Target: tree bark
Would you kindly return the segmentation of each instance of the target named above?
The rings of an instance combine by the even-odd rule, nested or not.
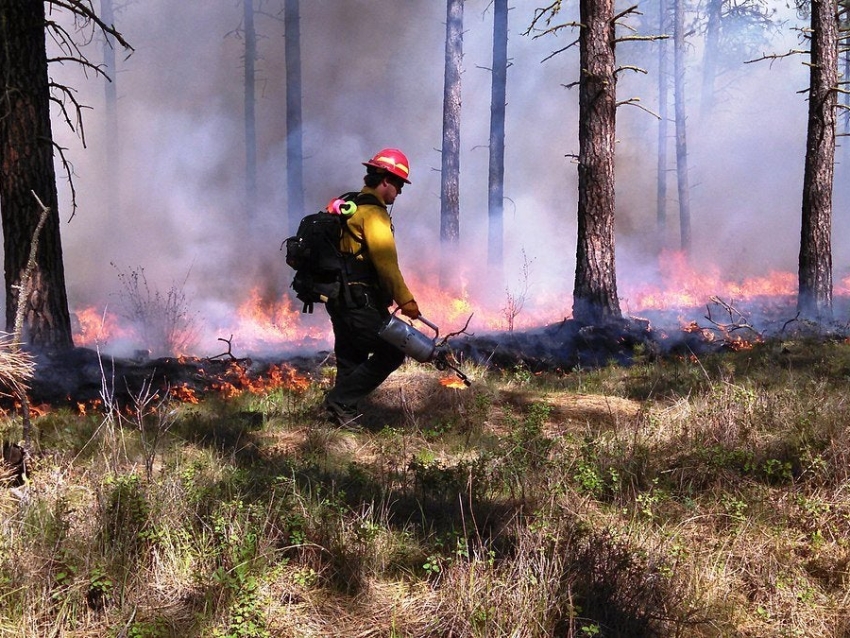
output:
[[[656,195],[656,211],[658,242],[659,250],[666,247],[667,213],[668,167],[668,107],[669,79],[668,75],[669,49],[667,38],[658,41],[659,50],[658,55],[658,110],[659,116],[657,146],[658,144]],[[669,23],[667,0],[659,0],[659,34],[666,35]]]
[[[488,264],[499,272],[503,271],[503,245],[504,223],[503,219],[504,199],[506,88],[507,77],[508,9],[507,0],[494,0],[494,14],[490,131],[488,185]],[[498,282],[502,279],[499,275]]]
[[[579,130],[578,187],[578,236],[573,311],[574,320],[585,323],[598,323],[621,318],[616,282],[614,227],[615,205],[614,162],[616,98],[614,12],[613,0],[580,0],[581,35],[580,39]]]
[[[294,234],[305,210],[303,179],[303,135],[300,24],[300,11],[299,0],[285,0],[285,64],[286,86],[286,138],[287,176],[287,215],[290,232]]]
[[[249,220],[255,216],[257,197],[257,152],[256,123],[255,66],[257,55],[256,33],[254,19],[254,0],[243,0],[243,16],[245,41],[244,64],[244,122],[246,165],[245,180],[246,202],[246,213]]]
[[[684,57],[685,47],[684,24],[684,0],[674,0],[674,102],[676,138],[677,189],[679,201],[680,234],[681,250],[686,253],[690,252],[692,238],[691,233],[691,215],[687,139],[686,101],[685,94],[685,68]]]
[[[24,305],[23,339],[38,349],[59,350],[73,347],[61,246],[50,110],[50,101],[45,40],[45,18],[44,3],[39,1],[0,0],[0,103],[0,213],[3,227],[6,304],[6,330],[12,332],[19,300],[18,292],[39,218],[40,208],[31,191],[35,192],[50,211],[40,238],[29,296],[19,301]]]
[[[819,321],[832,320],[832,259],[831,232],[838,74],[838,17],[836,0],[811,0],[811,60],[807,139],[802,204],[802,220],[799,268],[798,310],[803,318]]]
[[[463,46],[463,0],[447,0],[447,14],[445,56],[442,145],[441,166],[441,241],[444,247],[456,245],[459,240],[459,192],[460,146],[461,77],[461,70]],[[448,284],[448,273],[441,273],[441,280]],[[449,265],[450,260],[442,260]]]

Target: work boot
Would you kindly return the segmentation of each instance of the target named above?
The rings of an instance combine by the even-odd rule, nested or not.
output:
[[[362,428],[355,422],[362,416],[358,411],[355,406],[348,405],[336,402],[326,396],[322,404],[327,414],[328,421],[346,429],[353,430],[358,430]]]

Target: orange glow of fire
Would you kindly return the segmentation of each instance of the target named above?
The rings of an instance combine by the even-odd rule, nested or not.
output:
[[[310,386],[312,381],[287,364],[277,365],[272,365],[266,373],[256,378],[250,378],[242,367],[234,362],[229,365],[225,374],[212,384],[213,389],[223,398],[227,399],[236,397],[246,393],[259,394],[265,394],[278,389],[282,389],[297,393],[304,393]]]
[[[94,399],[87,402],[78,401],[76,404],[77,410],[79,416],[87,416],[91,412],[98,412],[102,407],[103,403],[101,399]]]
[[[466,330],[469,334],[536,328],[569,317],[572,298],[566,282],[560,290],[548,289],[532,280],[526,293],[512,298],[506,290],[501,300],[485,303],[476,299],[468,284],[461,282],[455,292],[444,291],[435,281],[439,278],[414,271],[409,274],[408,283],[424,316],[439,327],[440,337]],[[621,283],[622,309],[625,314],[635,314],[647,310],[664,310],[703,307],[714,296],[732,303],[759,296],[791,299],[796,293],[797,279],[794,273],[774,272],[737,281],[724,280],[718,268],[704,264],[692,265],[684,252],[666,251],[659,256],[657,265],[659,284],[642,282],[638,284]],[[258,287],[251,290],[221,325],[205,326],[208,333],[199,342],[199,348],[208,351],[216,347],[216,341],[229,336],[234,352],[255,354],[277,348],[293,350],[307,348],[314,350],[329,348],[333,341],[332,331],[324,309],[317,304],[314,317],[301,313],[301,303],[287,293],[274,296],[264,295]],[[94,307],[76,311],[75,345],[86,347],[103,346],[119,340],[129,341],[133,335],[114,314]],[[835,295],[850,295],[850,276],[835,286]],[[684,330],[699,331],[699,327],[689,319],[684,319]],[[429,328],[416,324],[426,335],[431,336]]]
[[[258,288],[254,288],[236,310],[236,324],[231,331],[239,337],[239,343],[252,350],[265,344],[274,345],[290,343],[299,344],[307,339],[326,340],[330,331],[329,322],[318,328],[308,326],[301,321],[301,306],[286,296],[271,300],[264,299]]]
[[[689,263],[687,255],[680,251],[664,251],[659,257],[659,268],[660,276],[665,285],[664,289],[651,285],[643,285],[627,293],[626,298],[634,311],[653,309],[662,309],[703,306],[713,295],[729,300],[747,299],[757,296],[788,297],[796,294],[797,279],[793,273],[781,272],[771,272],[765,276],[748,278],[738,282],[724,280],[716,267],[704,265],[695,267]]]
[[[169,392],[171,398],[183,403],[195,404],[199,404],[199,399],[194,389],[184,383],[178,386],[172,387]]]
[[[82,347],[94,347],[107,344],[113,339],[127,336],[130,331],[123,327],[117,315],[105,310],[100,310],[94,307],[87,307],[74,312],[77,325],[74,336],[75,344]]]
[[[444,377],[440,379],[440,384],[445,387],[454,389],[463,390],[467,389],[467,387],[461,379],[451,376],[453,377]]]

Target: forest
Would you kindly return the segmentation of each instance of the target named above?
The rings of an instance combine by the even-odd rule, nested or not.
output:
[[[318,208],[335,195],[360,185],[359,164],[379,146],[401,146],[412,160],[415,182],[395,209],[400,258],[424,296],[435,295],[430,313],[441,325],[459,321],[445,309],[457,298],[474,310],[473,329],[513,326],[505,308],[519,296],[526,300],[517,322],[530,327],[572,315],[578,205],[578,50],[567,28],[548,34],[532,9],[510,8],[503,187],[503,269],[482,275],[480,265],[488,262],[488,155],[491,100],[492,10],[466,2],[463,35],[456,249],[441,247],[441,149],[446,12],[434,3],[414,2],[397,11],[317,1],[300,8],[303,200],[288,189],[283,3],[257,3],[254,78],[256,149],[255,194],[246,193],[245,47],[243,10],[200,11],[190,2],[166,9],[154,3],[116,3],[116,26],[133,50],[114,45],[116,73],[110,83],[77,64],[50,64],[51,79],[72,89],[85,117],[71,130],[55,112],[54,133],[74,169],[73,193],[59,166],[59,204],[69,303],[77,318],[111,316],[117,323],[131,323],[120,304],[124,278],[143,272],[146,283],[163,296],[176,287],[185,295],[201,333],[195,355],[218,351],[218,338],[241,333],[245,349],[260,348],[262,341],[292,342],[289,329],[275,339],[264,326],[235,319],[247,311],[303,332],[305,323],[287,317],[288,272],[279,249],[295,216]],[[683,16],[690,36],[682,59],[687,130],[687,197],[678,194],[672,47],[667,66],[668,117],[659,119],[659,47],[673,44],[661,34],[658,4],[641,5],[621,20],[620,35],[637,37],[617,44],[616,237],[618,292],[625,313],[641,313],[645,299],[662,293],[675,309],[678,292],[700,307],[708,296],[798,274],[809,76],[805,51],[808,14],[761,3],[731,3],[721,41],[711,61],[706,53],[707,9],[695,6]],[[841,215],[835,215],[832,248],[837,294],[845,289],[847,257]],[[85,55],[95,64],[103,58],[103,38],[82,29]],[[680,259],[680,204],[687,201],[690,243],[685,260]],[[77,345],[91,345],[108,331],[85,321],[89,334],[76,333]],[[842,207],[841,141],[836,152],[835,207]],[[349,69],[338,64],[341,49],[361,43],[370,52],[347,58]],[[550,24],[569,24],[577,7],[565,7]],[[107,118],[107,88],[115,92],[115,111]],[[454,273],[452,286],[442,285],[440,269]],[[115,337],[111,351],[136,349]],[[666,145],[658,144],[659,126],[667,122]],[[423,255],[403,246],[434,246]],[[368,98],[351,99],[368,84]],[[658,172],[663,145],[667,169]],[[700,289],[706,278],[718,286]],[[346,31],[342,41],[328,35]]]
[[[512,5],[506,1],[244,0],[225,3],[154,0],[0,0],[0,168],[6,331],[0,341],[0,484],[0,636],[221,637],[382,636],[846,636],[850,630],[846,412],[850,359],[846,152],[846,13],[835,0],[792,4],[755,0],[648,0],[626,5],[608,0]],[[335,379],[330,327],[323,309],[303,314],[281,246],[301,218],[362,183],[363,162],[384,146],[401,148],[411,161],[410,181],[391,212],[403,272],[450,355],[437,363],[409,361],[369,398],[357,428],[337,428],[321,419],[321,399]]]

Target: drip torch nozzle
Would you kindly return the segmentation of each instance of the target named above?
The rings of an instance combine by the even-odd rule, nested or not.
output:
[[[467,388],[471,386],[471,382],[467,376],[458,368],[448,362],[448,353],[444,350],[439,350],[434,357],[433,361],[434,365],[438,370],[442,371],[450,368],[464,384]]]

